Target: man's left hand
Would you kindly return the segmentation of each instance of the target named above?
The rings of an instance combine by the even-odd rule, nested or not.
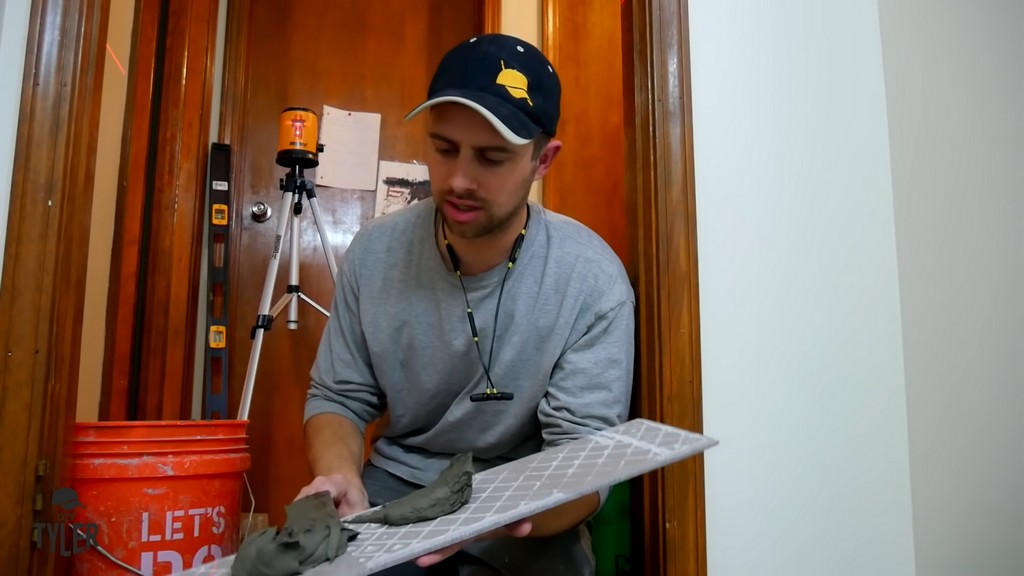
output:
[[[524,519],[485,533],[472,539],[453,545],[447,547],[420,557],[414,562],[421,567],[426,567],[437,563],[451,556],[468,544],[472,542],[503,537],[525,537],[530,534],[533,528],[532,522],[528,519]]]

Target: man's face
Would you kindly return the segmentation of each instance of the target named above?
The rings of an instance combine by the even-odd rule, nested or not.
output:
[[[431,146],[427,161],[433,197],[450,234],[468,239],[484,237],[501,232],[518,223],[516,217],[523,214],[532,182],[545,174],[560,146],[558,142],[551,142],[536,159],[533,143],[516,146],[506,141],[483,116],[470,108],[456,103],[443,103],[434,106],[429,110],[428,131]]]

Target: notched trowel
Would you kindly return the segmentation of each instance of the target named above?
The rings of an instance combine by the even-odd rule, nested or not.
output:
[[[468,502],[472,494],[473,477],[472,454],[464,453],[455,456],[448,465],[432,483],[406,496],[373,509],[342,520],[343,523],[374,523],[397,526],[435,519],[456,511]]]

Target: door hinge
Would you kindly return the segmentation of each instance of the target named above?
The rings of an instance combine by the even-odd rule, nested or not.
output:
[[[38,520],[39,513],[43,511],[45,501],[43,491],[43,479],[49,470],[48,460],[41,459],[37,461],[35,473],[35,486],[32,505],[34,518]],[[42,544],[42,537],[41,526],[35,521],[31,533],[31,540],[32,544],[39,548]]]
[[[44,503],[43,486],[43,479],[48,471],[48,461],[42,459],[37,462],[36,469],[35,491],[34,495],[33,508],[34,512],[42,512]]]

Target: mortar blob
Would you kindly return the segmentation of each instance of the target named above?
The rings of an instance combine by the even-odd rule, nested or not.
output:
[[[455,512],[468,502],[472,494],[473,471],[472,454],[464,453],[455,456],[448,465],[432,483],[406,496],[344,521],[350,523],[375,523],[396,526],[431,520]]]

